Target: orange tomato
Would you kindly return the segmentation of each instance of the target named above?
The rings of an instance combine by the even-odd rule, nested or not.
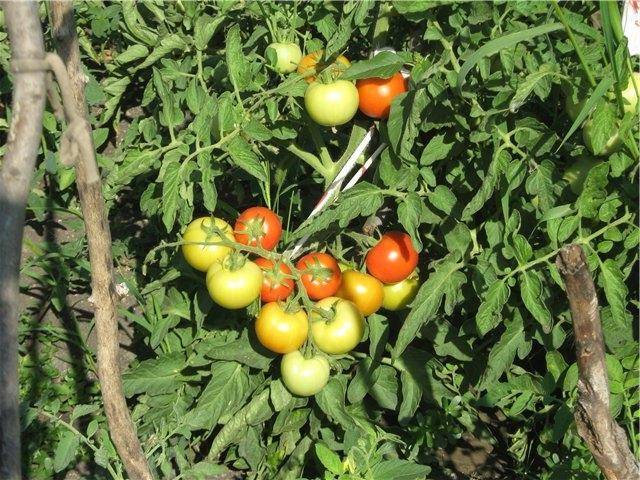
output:
[[[388,117],[392,100],[398,95],[408,91],[405,80],[402,73],[398,72],[391,77],[386,79],[382,78],[373,78],[357,80],[356,85],[359,96],[359,108],[361,112],[370,117],[375,118],[384,118]]]
[[[301,75],[304,75],[308,73],[316,74],[316,67],[323,54],[323,50],[319,50],[303,57],[301,61],[298,64],[297,72]],[[337,74],[351,65],[350,61],[344,56],[340,54],[337,58],[332,67],[332,72]],[[312,83],[316,79],[315,75],[310,75],[304,78],[308,83]]]
[[[342,273],[342,283],[336,295],[341,298],[349,300],[354,303],[360,312],[365,316],[371,315],[381,308],[383,301],[383,284],[373,276],[353,270],[347,270]]]
[[[274,302],[264,305],[261,309],[255,323],[255,329],[257,337],[261,344],[268,349],[274,352],[284,354],[294,351],[301,347],[306,340],[309,328],[307,314],[301,309],[296,312],[286,312],[279,303]]]

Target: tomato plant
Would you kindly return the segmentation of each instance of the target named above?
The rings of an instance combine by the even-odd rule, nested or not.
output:
[[[219,305],[228,309],[237,309],[246,307],[259,297],[263,279],[262,270],[255,263],[235,254],[231,254],[221,262],[214,263],[207,271],[206,280],[206,286],[212,299]]]
[[[249,245],[254,246],[258,245],[267,250],[271,250],[276,247],[280,239],[282,232],[282,227],[281,222],[277,215],[272,211],[264,207],[251,207],[241,213],[235,223],[234,232],[236,241],[245,245]]]
[[[576,429],[572,413],[578,396],[574,330],[563,280],[554,261],[568,243],[582,246],[597,293],[609,374],[611,412],[637,457],[640,453],[638,377],[638,172],[637,56],[630,56],[613,10],[623,2],[428,2],[411,0],[322,2],[161,1],[109,2],[73,2],[88,113],[110,228],[116,292],[120,299],[123,388],[146,457],[158,478],[242,477],[247,479],[428,478],[466,477],[551,479],[598,478],[602,475]],[[44,112],[35,171],[27,201],[18,321],[23,477],[60,479],[77,473],[96,479],[130,477],[113,446],[95,366],[90,302],[92,279],[75,169],[57,161],[66,125],[49,104]],[[308,316],[307,338],[297,351],[282,355],[264,349],[254,328],[263,308],[286,325],[296,305]],[[14,112],[11,88],[18,75],[3,75],[0,84],[0,135],[7,141]],[[13,71],[4,15],[0,13],[0,71]],[[273,335],[274,326],[262,336],[286,351],[299,343],[302,335]],[[45,45],[54,45],[46,1],[41,12]],[[299,252],[332,252],[314,255],[300,267]],[[325,255],[345,263],[343,275]],[[234,253],[248,258],[245,262],[226,260]],[[378,282],[382,282],[382,308],[378,306]],[[343,188],[324,197],[332,183]],[[367,284],[374,294],[357,294]],[[10,151],[0,144],[0,159]]]
[[[290,392],[296,395],[303,396],[311,396],[316,394],[322,390],[329,380],[330,368],[329,364],[325,357],[318,355],[311,358],[304,358],[302,354],[297,350],[283,356],[281,363],[281,373],[283,382]]]
[[[378,243],[367,253],[366,260],[367,271],[383,283],[394,283],[402,281],[410,275],[415,269],[418,263],[418,255],[412,243],[411,237],[407,233],[396,231],[385,233]]]
[[[345,354],[355,348],[362,339],[364,332],[364,318],[354,303],[350,301],[336,297],[327,297],[317,302],[315,306],[321,313],[314,311],[310,314],[311,331],[314,344],[325,353],[334,354]]]
[[[390,110],[392,100],[398,95],[407,91],[406,82],[402,73],[398,72],[389,78],[370,78],[358,80],[356,84],[359,96],[359,108],[361,112],[370,117],[379,119],[388,117]]]
[[[253,261],[263,270],[263,283],[260,294],[262,301],[268,303],[287,299],[294,290],[294,281],[291,275],[291,270],[284,262],[278,262],[276,269],[276,265],[273,261],[263,258],[258,258]]]
[[[369,316],[379,310],[383,303],[383,286],[381,282],[372,276],[353,270],[344,270],[342,274],[341,286],[335,295],[353,302],[361,313],[365,316]]]
[[[341,282],[341,272],[337,262],[331,255],[324,253],[309,253],[301,258],[297,263],[296,267],[301,273],[301,281],[310,299],[317,300],[334,295],[340,286]]]
[[[327,84],[314,82],[307,88],[304,99],[306,111],[313,121],[323,126],[336,126],[344,124],[351,120],[357,111],[358,107],[358,91],[352,82],[344,80],[337,80]]]
[[[261,309],[255,323],[255,329],[257,337],[261,344],[273,352],[284,354],[292,352],[302,346],[307,337],[308,327],[308,322],[306,313],[301,309],[291,312],[286,311],[280,304],[275,302],[265,304]]]

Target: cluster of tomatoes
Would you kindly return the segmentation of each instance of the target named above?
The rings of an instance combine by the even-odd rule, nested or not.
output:
[[[206,285],[212,299],[223,308],[238,309],[246,307],[261,297],[261,307],[254,325],[257,339],[266,348],[283,356],[281,364],[282,381],[293,394],[304,396],[313,395],[322,389],[329,379],[329,363],[325,354],[338,355],[346,354],[359,344],[365,332],[365,317],[381,309],[399,310],[412,301],[419,287],[416,271],[418,255],[408,234],[401,232],[388,232],[367,252],[365,261],[367,273],[357,271],[324,252],[309,252],[294,264],[284,255],[273,252],[280,240],[283,227],[278,216],[266,207],[250,207],[239,216],[233,228],[222,219],[213,217],[198,218],[189,224],[183,236],[182,253],[188,264],[199,271],[206,272]],[[306,352],[312,349],[321,351],[307,358],[300,349]],[[247,254],[256,258],[250,261]]]
[[[367,116],[378,119],[385,118],[389,115],[391,103],[394,97],[407,91],[407,86],[403,75],[399,72],[388,78],[372,78],[358,80],[355,85],[351,81],[339,79],[340,73],[351,65],[348,59],[342,55],[338,56],[334,63],[328,66],[322,63],[324,51],[320,50],[304,56],[296,43],[273,43],[268,47],[275,51],[277,59],[276,70],[281,73],[290,73],[296,70],[310,84],[305,93],[304,100],[306,111],[315,122],[324,126],[336,126],[349,122],[354,116],[358,109]],[[319,81],[317,74],[321,67],[326,67],[323,81]]]

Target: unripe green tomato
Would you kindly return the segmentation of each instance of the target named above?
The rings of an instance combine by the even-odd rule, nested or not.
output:
[[[578,195],[582,192],[583,186],[588,174],[591,169],[600,162],[590,157],[584,157],[570,165],[565,171],[562,178],[567,181],[572,192]]]
[[[309,316],[313,341],[318,348],[325,353],[337,355],[348,353],[361,342],[364,332],[364,318],[354,303],[350,301],[336,297],[328,297],[318,301],[315,305],[318,309],[326,311],[332,318],[328,320],[324,318],[316,311],[312,311]]]
[[[575,121],[578,115],[582,109],[585,103],[585,100],[582,100],[576,103],[573,102],[571,96],[565,96],[565,111],[572,121]]]
[[[263,273],[260,267],[253,262],[247,260],[240,268],[231,268],[229,264],[229,256],[223,262],[216,262],[208,269],[206,277],[206,285],[212,300],[222,307],[229,309],[238,309],[246,307],[256,300],[260,294],[263,281]]]
[[[625,112],[635,112],[638,101],[638,96],[636,91],[636,87],[639,93],[640,91],[640,72],[633,72],[629,78],[627,86],[622,92],[623,102]],[[634,86],[634,81],[635,83],[635,89]]]
[[[415,297],[420,287],[419,279],[415,276],[411,276],[399,282],[390,284],[385,284],[383,287],[383,298],[382,307],[387,310],[392,311],[400,310],[406,307]]]
[[[302,57],[302,53],[300,48],[296,43],[290,42],[285,43],[275,42],[270,44],[267,49],[272,48],[276,54],[277,62],[275,67],[278,72],[283,74],[295,71]]]
[[[593,138],[593,120],[589,119],[583,126],[583,139],[586,146],[594,155],[601,156],[608,156],[615,151],[616,151],[621,144],[621,139],[617,131],[611,136],[604,147],[599,151],[594,151]]]
[[[332,83],[324,84],[316,82],[311,83],[307,89],[304,98],[306,110],[310,117],[317,123],[324,126],[335,126],[344,124],[350,121],[354,116],[358,109],[359,101],[358,90],[352,82],[344,80],[338,80]]]
[[[328,361],[324,356],[318,355],[308,359],[304,358],[305,357],[297,350],[283,355],[281,363],[281,374],[283,383],[291,393],[301,396],[309,396],[314,395],[322,390],[327,383],[329,378],[330,368]]]

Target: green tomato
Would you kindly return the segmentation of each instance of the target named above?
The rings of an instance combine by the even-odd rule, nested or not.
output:
[[[640,91],[640,72],[633,72],[629,78],[627,86],[621,93],[623,98],[624,110],[626,112],[630,112],[635,113],[638,100],[638,96],[636,91],[636,87],[639,93]],[[635,83],[635,89],[634,86],[634,81]]]
[[[310,84],[305,93],[304,99],[306,110],[310,117],[317,123],[324,126],[335,126],[344,124],[351,120],[357,112],[359,103],[358,91],[356,87],[352,82],[344,80],[338,80],[332,83],[326,84],[315,82]]]
[[[583,126],[583,139],[587,148],[595,155],[600,156],[608,156],[615,151],[616,151],[621,144],[621,139],[617,131],[611,136],[604,147],[599,151],[595,151],[593,143],[593,120],[589,119]]]
[[[305,359],[298,349],[284,355],[281,362],[281,374],[283,383],[292,394],[303,396],[309,396],[314,395],[322,390],[329,380],[330,367],[326,358],[320,355]]]
[[[350,301],[336,297],[328,297],[318,301],[315,305],[318,309],[322,310],[332,318],[326,319],[318,311],[313,311],[310,315],[312,339],[315,344],[321,351],[331,354],[344,354],[352,350],[362,339],[364,332],[364,318],[354,303]]]
[[[583,186],[590,170],[600,162],[590,157],[584,157],[570,165],[565,171],[562,178],[567,181],[572,192],[578,195],[582,192]]]
[[[417,277],[413,276],[396,283],[386,284],[383,287],[383,294],[384,292],[382,307],[390,311],[396,311],[405,308],[415,297],[420,287],[419,281]]]
[[[240,257],[235,254],[231,254],[221,262],[214,263],[207,272],[206,283],[208,291],[214,302],[227,309],[239,309],[247,306],[257,299],[260,294],[263,280],[263,273],[261,268],[253,262]]]
[[[302,57],[302,53],[300,47],[295,43],[287,43],[273,42],[266,49],[272,49],[275,51],[277,62],[275,67],[278,72],[284,74],[293,72],[297,67]]]
[[[568,115],[572,121],[575,121],[578,115],[586,102],[584,99],[576,103],[573,102],[571,96],[567,95],[565,98],[565,110]]]

